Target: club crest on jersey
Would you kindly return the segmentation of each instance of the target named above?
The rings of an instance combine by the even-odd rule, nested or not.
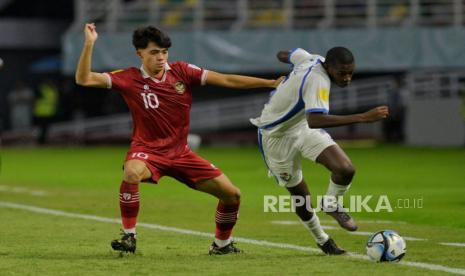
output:
[[[286,173],[280,173],[279,176],[282,180],[287,181],[289,181],[292,177],[290,174]]]
[[[182,94],[184,93],[186,88],[184,83],[181,81],[177,81],[174,85],[174,87],[176,91],[178,94]]]
[[[143,87],[144,91],[149,91],[150,89],[148,85],[146,83]]]

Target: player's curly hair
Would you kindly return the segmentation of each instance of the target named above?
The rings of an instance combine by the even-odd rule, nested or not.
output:
[[[354,57],[351,51],[348,49],[344,47],[334,47],[329,50],[326,54],[325,61],[325,63],[332,65],[343,64],[350,64],[354,62]]]
[[[132,42],[134,47],[137,49],[144,49],[148,46],[149,42],[153,42],[157,45],[162,48],[169,48],[171,45],[171,40],[168,35],[156,28],[152,26],[148,26],[146,27],[141,27],[137,29],[133,32]]]

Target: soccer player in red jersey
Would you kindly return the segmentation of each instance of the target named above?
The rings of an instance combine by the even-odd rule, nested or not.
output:
[[[240,190],[216,167],[192,151],[187,144],[190,111],[192,102],[192,87],[204,84],[241,89],[264,87],[276,87],[282,79],[270,80],[244,76],[218,73],[180,61],[168,64],[168,50],[171,45],[170,38],[164,33],[152,26],[136,29],[133,34],[133,44],[142,63],[140,68],[133,67],[107,73],[91,72],[91,60],[94,44],[98,37],[95,24],[85,24],[85,41],[76,72],[76,83],[83,86],[112,89],[120,93],[129,107],[134,125],[131,145],[124,164],[124,177],[120,187],[119,198],[123,229],[122,238],[111,242],[113,250],[125,252],[134,252],[136,248],[136,223],[139,210],[139,183],[143,181],[157,183],[162,176],[170,176],[194,189],[213,195],[219,199],[215,217],[216,227],[215,239],[210,249],[209,254],[220,254],[237,253],[241,250],[234,246],[231,239],[231,233],[237,219],[240,201]]]

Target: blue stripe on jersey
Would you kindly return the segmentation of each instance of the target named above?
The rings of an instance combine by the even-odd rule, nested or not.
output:
[[[306,80],[313,67],[312,65],[308,70],[304,76],[301,84],[299,90],[299,99],[295,106],[286,114],[282,117],[274,122],[271,123],[260,128],[265,129],[267,129],[273,127],[286,121],[293,117],[295,115],[305,107],[305,102],[304,104],[302,93],[303,95],[303,88]]]
[[[306,113],[320,113],[327,114],[330,112],[325,108],[312,108],[307,110],[306,109]]]
[[[268,104],[269,103],[272,97],[275,93],[277,90],[278,89],[274,89],[269,93],[269,97],[267,103]]]
[[[279,185],[279,181],[278,179],[274,174],[269,167],[268,163],[267,163],[263,147],[262,142],[262,136],[261,131],[262,130],[258,129],[258,141],[259,149],[263,158],[265,164],[267,168],[273,175],[276,181]]]
[[[269,94],[270,99],[274,94],[276,91],[276,89],[272,90]]]

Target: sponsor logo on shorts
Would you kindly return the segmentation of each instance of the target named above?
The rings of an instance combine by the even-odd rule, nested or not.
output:
[[[132,152],[131,158],[136,158],[147,159],[149,158],[148,154],[141,152],[134,152],[133,154]]]

